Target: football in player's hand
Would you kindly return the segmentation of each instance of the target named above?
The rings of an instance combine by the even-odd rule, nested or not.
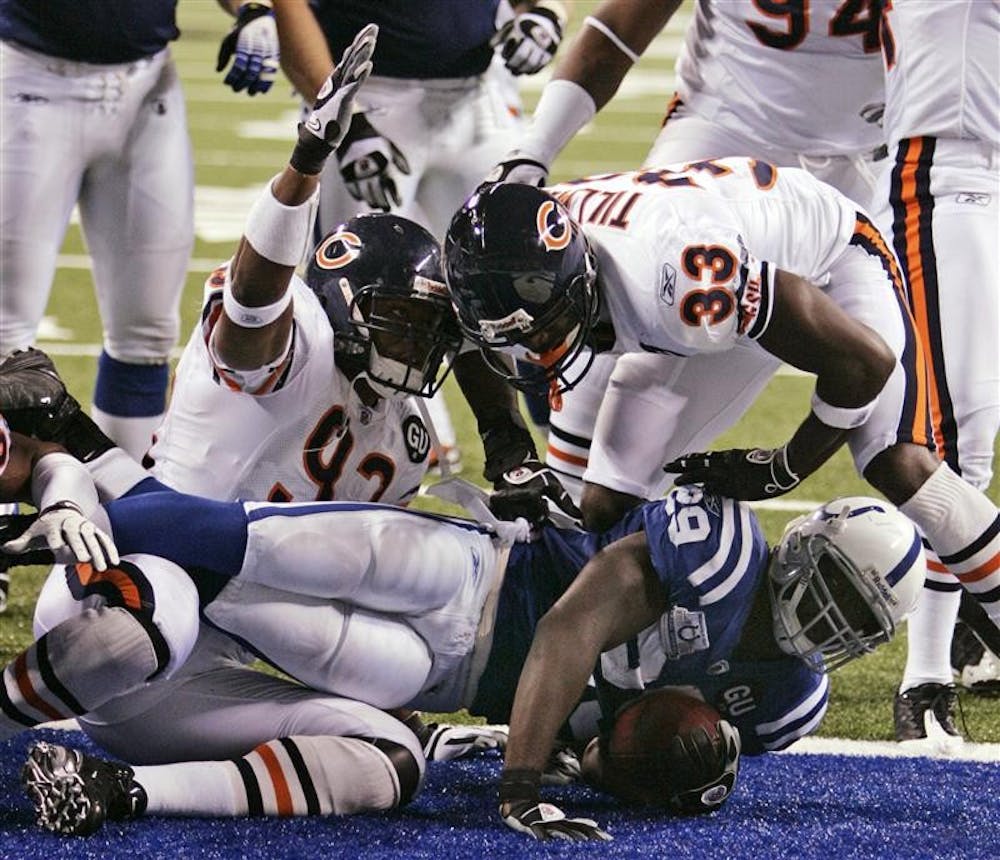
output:
[[[582,765],[584,780],[628,803],[665,807],[684,814],[707,812],[719,807],[733,791],[738,770],[740,746],[738,732],[707,702],[676,690],[660,689],[647,692],[626,704],[619,711],[609,734],[593,740],[585,751]]]

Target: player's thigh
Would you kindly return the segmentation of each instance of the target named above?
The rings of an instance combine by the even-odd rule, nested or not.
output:
[[[323,694],[252,669],[232,666],[220,668],[184,679],[173,686],[169,696],[160,700],[155,707],[122,721],[104,724],[81,720],[85,732],[110,753],[134,764],[157,764],[177,761],[226,759],[242,756],[261,744],[274,739],[293,736],[340,736],[385,738],[408,746],[416,741],[408,729],[383,711],[356,701]]]
[[[81,215],[93,260],[98,300],[111,354],[123,360],[163,360],[178,337],[179,305],[193,243],[193,162],[187,128],[183,95],[174,65],[166,56],[158,67],[150,70],[149,86],[141,93],[134,93],[132,124],[121,151],[107,154],[89,168],[80,202]]]
[[[715,437],[737,422],[772,377],[780,362],[754,344],[741,344],[727,352],[697,355],[689,358],[633,354],[620,358],[612,375],[598,417],[586,481],[643,498],[654,498],[662,494],[672,479],[663,472],[663,464],[682,454],[709,446]]]
[[[83,129],[92,107],[71,95],[64,77],[48,69],[43,56],[0,41],[0,181],[0,351],[24,347],[33,342],[36,328],[46,307],[58,253],[76,200],[87,152],[83,144]]]
[[[421,689],[431,669],[434,657],[425,641],[402,616],[364,611],[340,601],[297,595],[237,579],[230,582],[203,611],[210,623],[251,648],[254,652],[303,683],[320,690],[366,701],[381,707],[398,707],[413,699]]]
[[[454,524],[445,518],[378,505],[329,503],[291,506],[278,511],[265,503],[246,503],[249,520],[247,549],[240,579],[315,597],[341,599],[360,607],[378,611],[413,614],[440,608],[462,590],[467,578],[497,555],[489,535],[477,524]]]
[[[718,123],[705,119],[682,106],[666,122],[654,140],[643,164],[652,167],[701,159],[735,156],[753,156],[763,158],[773,163],[788,165],[794,164],[793,155],[766,147],[761,141],[754,141],[724,127]]]

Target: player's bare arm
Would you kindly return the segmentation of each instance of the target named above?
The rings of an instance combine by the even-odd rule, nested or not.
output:
[[[615,542],[590,560],[564,596],[548,611],[539,624],[521,674],[512,709],[501,796],[501,814],[509,824],[512,815],[524,821],[524,811],[518,817],[516,809],[526,801],[539,802],[536,789],[556,740],[557,732],[581,696],[601,652],[620,644],[655,622],[666,608],[665,595],[650,561],[645,533],[640,532]],[[567,838],[602,838],[576,834]],[[529,797],[532,785],[537,796]],[[519,797],[519,790],[528,794]]]
[[[597,111],[601,109],[613,96],[637,57],[641,55],[681,5],[681,0],[659,0],[637,3],[632,0],[605,0],[588,19],[558,64],[553,74],[553,80],[567,80],[579,84],[593,97]],[[616,39],[636,56],[630,56],[617,44]]]
[[[282,70],[300,95],[308,102],[314,101],[320,88],[335,65],[325,37],[315,17],[306,0],[274,0],[273,9],[277,24],[279,41],[282,47],[281,58]]]
[[[823,403],[840,410],[863,410],[876,400],[895,366],[895,357],[886,343],[876,332],[849,316],[820,290],[800,277],[780,270],[776,276],[775,305],[771,322],[759,341],[764,348],[790,365],[816,375],[816,394]],[[790,439],[788,449],[789,467],[801,478],[819,468],[845,440],[848,430],[825,423],[813,411]]]
[[[310,204],[319,187],[319,175],[326,160],[346,133],[353,107],[353,96],[369,75],[378,27],[371,25],[360,32],[322,89],[310,115],[299,125],[299,139],[288,165],[271,183],[248,216],[248,224],[233,261],[226,289],[225,314],[220,318],[213,336],[213,348],[219,361],[236,370],[254,370],[278,359],[288,348],[293,312],[288,289],[292,274],[302,258],[310,234],[313,214]]]
[[[665,465],[665,471],[679,473],[677,484],[700,483],[714,493],[747,500],[770,498],[788,492],[828,460],[846,440],[851,429],[867,421],[895,365],[895,356],[879,334],[851,317],[815,286],[795,275],[780,270],[776,273],[772,319],[757,341],[772,354],[796,368],[817,376],[811,411],[786,444],[776,449],[739,449],[687,454]]]

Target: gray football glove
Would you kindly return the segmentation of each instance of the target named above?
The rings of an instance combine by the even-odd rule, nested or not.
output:
[[[353,101],[358,90],[372,72],[371,58],[375,48],[379,26],[370,23],[359,32],[343,54],[335,70],[320,89],[312,109],[306,119],[298,127],[298,141],[290,161],[292,167],[303,174],[316,175],[321,172],[328,156],[339,144],[347,132],[353,111]]]
[[[492,184],[519,183],[540,187],[545,184],[548,173],[547,167],[537,160],[520,156],[514,151],[507,158],[496,165],[476,191],[481,191]]]
[[[499,814],[505,825],[516,831],[523,833],[539,841],[558,839],[569,841],[609,841],[613,838],[591,819],[569,818],[557,807],[540,799],[538,789],[540,774],[526,770],[506,769],[502,775],[499,790]]]
[[[278,68],[280,56],[278,35],[274,15],[270,5],[254,2],[240,4],[234,26],[222,41],[219,52],[216,71],[221,72],[235,55],[232,65],[223,82],[237,92],[245,90],[252,96],[258,93],[266,93],[271,87]]]
[[[3,544],[2,549],[5,553],[16,555],[33,549],[46,548],[53,551],[57,562],[62,563],[84,562],[92,564],[96,570],[103,571],[119,562],[119,554],[112,538],[84,516],[78,506],[67,500],[51,505],[42,511],[34,522],[20,537]]]

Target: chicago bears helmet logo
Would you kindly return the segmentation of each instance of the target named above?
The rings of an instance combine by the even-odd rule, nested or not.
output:
[[[361,254],[362,242],[356,233],[346,230],[338,230],[325,238],[317,248],[315,254],[316,264],[321,268],[327,270],[334,270],[349,264]]]
[[[565,218],[561,216],[554,201],[545,201],[538,208],[536,218],[536,224],[539,236],[547,251],[558,251],[566,248],[570,243],[572,236],[571,227]]]

